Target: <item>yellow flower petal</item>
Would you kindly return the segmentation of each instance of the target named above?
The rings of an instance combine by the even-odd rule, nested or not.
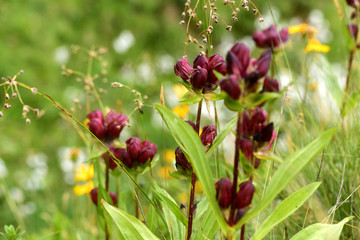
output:
[[[305,49],[305,52],[308,53],[311,51],[321,52],[326,53],[330,50],[330,47],[328,45],[324,45],[319,42],[319,40],[312,38],[313,39],[309,39],[309,41]]]
[[[166,149],[163,154],[163,156],[166,162],[171,163],[173,163],[173,159],[175,159],[175,151],[171,149]]]
[[[187,92],[188,91],[183,85],[179,84],[175,84],[173,87],[173,90],[178,99],[182,98]]]
[[[302,23],[302,24],[291,26],[288,28],[288,32],[289,34],[293,34],[302,32],[306,32],[306,31],[308,27],[309,26],[305,23]]]
[[[161,167],[158,172],[158,176],[161,178],[169,178],[171,177],[169,173],[170,167]]]
[[[200,181],[197,181],[195,185],[195,192],[198,193],[202,193],[203,191],[202,185],[201,185]]]
[[[93,181],[90,181],[86,182],[86,183],[82,185],[78,185],[73,188],[73,192],[77,195],[81,195],[85,194],[90,193],[90,191],[94,188],[94,184]]]
[[[179,193],[178,197],[177,197],[180,203],[187,203],[189,199],[188,200],[188,196],[187,192],[184,192],[180,194]]]
[[[75,180],[78,181],[83,181],[92,180],[94,175],[94,169],[93,165],[90,165],[80,164],[75,171]]]
[[[189,107],[188,104],[182,103],[182,104],[177,106],[172,109],[172,111],[176,114],[181,118],[185,118],[187,115],[189,111]]]

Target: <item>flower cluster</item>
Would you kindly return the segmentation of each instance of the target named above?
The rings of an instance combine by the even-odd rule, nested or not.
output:
[[[246,212],[248,208],[252,201],[255,189],[251,181],[245,181],[239,185],[239,189],[236,193],[236,196],[234,196],[236,209],[235,222],[239,221]],[[216,194],[216,198],[222,210],[227,210],[230,206],[233,198],[232,193],[232,181],[227,178],[222,178],[215,183]]]
[[[227,73],[227,65],[224,58],[217,54],[213,55],[208,58],[201,54],[196,57],[193,63],[193,66],[190,65],[187,58],[183,58],[177,61],[174,67],[175,74],[181,77],[184,81],[189,82],[192,86],[193,90],[198,91],[202,91],[204,93],[215,90],[218,79],[214,73],[216,71],[224,75]]]
[[[266,111],[260,108],[251,111],[250,118],[246,111],[243,112],[241,121],[240,132],[241,136],[240,140],[240,148],[242,152],[249,162],[255,168],[259,168],[260,160],[254,156],[254,152],[265,151],[270,150],[273,143],[277,135],[276,131],[274,130],[273,123],[266,124],[267,120],[267,115]]]
[[[98,204],[98,189],[97,187],[93,189],[90,192],[90,196],[93,203],[97,206]],[[115,193],[111,192],[109,192],[109,195],[112,200],[112,201],[115,207],[116,205],[117,207],[117,201],[118,203],[117,196]]]
[[[214,125],[211,125],[203,127],[202,132],[200,136],[200,138],[206,150],[211,146],[217,134],[217,131],[215,126]],[[175,165],[177,169],[185,172],[188,170],[192,170],[192,167],[185,155],[180,148],[181,147],[177,147],[175,151],[175,161],[176,161]],[[187,121],[188,124],[192,126],[195,131],[195,123],[191,122],[192,121]]]
[[[229,76],[221,80],[220,83],[221,90],[226,92],[232,99],[237,100],[243,95],[244,96],[250,93],[256,92],[258,88],[260,83],[260,79],[264,77],[268,71],[271,61],[271,50],[269,49],[263,52],[258,59],[250,59],[250,49],[243,43],[236,43],[227,54],[227,63]],[[276,81],[266,77],[264,83],[263,92],[278,91],[279,86]]]
[[[287,28],[284,28],[278,33],[275,25],[273,24],[268,28],[262,31],[257,31],[253,33],[252,37],[255,42],[257,47],[264,48],[269,48],[273,49],[279,47],[281,44],[281,42],[284,43],[288,40],[288,32]]]
[[[135,169],[138,165],[143,165],[149,161],[151,162],[157,151],[157,146],[149,141],[148,140],[141,142],[140,138],[132,137],[126,141],[126,148],[117,148],[111,147],[110,150],[116,158],[120,160],[123,164],[129,168]],[[104,161],[109,160],[109,168],[113,170],[117,167],[116,160],[108,153],[103,153],[102,157]]]
[[[87,115],[89,121],[87,124],[91,132],[98,138],[103,141],[107,142],[119,138],[119,136],[124,127],[128,124],[128,120],[127,116],[126,116],[121,113],[116,113],[112,110],[108,113],[104,120],[103,111],[99,110],[95,110]]]

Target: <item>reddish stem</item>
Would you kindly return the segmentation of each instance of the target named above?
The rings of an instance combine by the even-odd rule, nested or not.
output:
[[[238,118],[236,134],[235,147],[234,167],[233,177],[232,194],[230,215],[228,221],[229,225],[232,226],[234,225],[235,216],[236,202],[236,194],[238,178],[239,170],[238,171],[239,163],[239,159],[240,139],[240,133],[242,117],[242,115],[239,111]]]

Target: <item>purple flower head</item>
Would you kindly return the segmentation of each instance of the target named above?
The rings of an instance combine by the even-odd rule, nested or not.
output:
[[[97,187],[93,189],[90,192],[90,196],[93,203],[97,206],[98,204],[98,189]],[[111,192],[110,191],[109,195],[112,200],[113,203],[116,207],[117,203],[117,195],[115,193]]]
[[[274,79],[269,78],[271,77],[266,76],[264,80],[263,88],[262,92],[279,92],[279,83]]]
[[[223,79],[220,83],[221,90],[226,92],[232,99],[236,100],[240,97],[241,93],[241,89],[238,82],[238,77],[235,75],[231,75],[227,78]]]
[[[253,33],[253,39],[258,47],[263,48],[276,48],[280,46],[281,42],[281,40],[284,44],[288,39],[288,30],[285,28],[280,31],[280,33],[278,33],[275,25],[274,24],[269,27],[270,28],[265,29],[262,31],[257,31]]]
[[[187,58],[183,58],[179,60],[178,60],[174,67],[175,74],[179,76],[185,81],[187,81],[190,77],[190,76],[192,69],[191,65],[189,63]]]
[[[207,126],[203,127],[202,132],[200,136],[200,138],[204,146],[210,145],[211,146],[213,141],[215,138],[217,134],[217,131],[215,126],[213,125],[209,125],[211,126]]]
[[[255,191],[255,187],[253,185],[251,181],[247,181],[242,183],[239,185],[240,188],[238,192],[237,193],[236,200],[238,210],[239,209],[241,209],[250,205]]]
[[[253,161],[254,154],[253,145],[251,141],[245,138],[241,138],[240,143],[240,148],[242,152],[249,162],[250,163],[254,162]]]
[[[106,134],[106,129],[103,123],[103,119],[99,118],[92,118],[87,124],[87,125],[89,128],[89,129],[98,139],[103,140],[105,138]]]
[[[231,194],[232,187],[232,183],[229,179],[225,178],[221,178],[220,180],[215,183],[216,194],[216,198],[219,204],[219,205],[222,209],[226,209],[230,206],[232,197],[231,199],[232,193]]]
[[[119,138],[119,136],[124,127],[127,125],[128,121],[128,120],[127,116],[126,116],[121,113],[116,114],[112,109],[107,115],[105,119],[104,123],[107,128],[107,134],[108,136],[111,140]]]
[[[214,70],[224,75],[227,73],[227,65],[225,59],[221,56],[217,54],[213,55],[208,58],[208,76],[207,83],[210,84],[216,84],[218,80],[218,79],[214,73]]]
[[[140,165],[144,164],[145,163],[149,160],[149,161],[153,161],[152,160],[155,155],[157,151],[157,146],[149,141],[147,140],[140,144],[141,151],[140,152],[137,160]]]
[[[180,148],[181,147],[177,147],[175,151],[175,159],[176,163],[175,165],[178,171],[180,169],[185,171],[187,170],[191,170],[192,168],[191,164],[188,161],[185,155]]]
[[[227,57],[227,61],[228,73],[230,74],[234,74],[238,76],[243,78],[244,77],[249,64],[250,58],[250,49],[243,43],[236,43],[231,49],[228,53]]]
[[[355,8],[359,8],[360,6],[360,0],[346,0],[347,4],[352,7]]]
[[[206,84],[208,75],[208,73],[207,69],[203,68],[202,68],[199,66],[198,65],[196,69],[195,67],[191,75],[190,82],[194,89],[200,90],[204,88]]]
[[[209,69],[208,68],[208,60],[203,54],[199,54],[195,59],[193,63],[193,68],[197,68],[199,66],[201,68]]]
[[[265,127],[267,119],[267,115],[266,111],[260,108],[257,108],[251,112],[251,119],[248,124],[249,124],[248,126],[250,130],[251,133],[255,133],[259,131]]]
[[[139,138],[133,137],[126,141],[126,149],[132,160],[133,161],[137,161],[139,154],[141,150],[141,140]]]
[[[355,40],[357,39],[358,31],[358,26],[355,24],[347,24],[347,27],[350,34],[354,39]]]
[[[262,143],[268,142],[270,141],[273,135],[273,129],[274,131],[273,123],[271,123],[269,124],[254,135],[254,140],[258,142],[260,144],[264,144]]]
[[[112,147],[108,150],[110,150],[116,158],[120,160],[123,164],[129,168],[133,167],[132,166],[132,162],[130,156],[126,151],[125,149],[121,148],[116,148]],[[107,157],[108,158],[109,164],[109,168],[112,170],[116,168],[117,167],[116,160],[107,152],[102,155],[102,157],[105,162]]]
[[[95,110],[91,112],[87,115],[87,117],[91,122],[94,119],[99,119],[99,122],[100,120],[103,124],[104,120],[103,113],[101,110]]]

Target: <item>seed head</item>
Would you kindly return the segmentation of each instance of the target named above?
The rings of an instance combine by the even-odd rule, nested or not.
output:
[[[228,25],[226,28],[226,30],[231,31],[232,30],[232,26]]]
[[[12,93],[12,98],[16,98],[17,97],[17,93],[13,92],[15,93]]]
[[[249,11],[249,7],[247,6],[246,6],[243,8],[247,11]]]
[[[29,124],[27,125],[31,124],[31,121],[28,117],[26,120],[26,124]]]
[[[8,103],[5,103],[4,106],[6,109],[10,109],[11,107],[12,106]]]
[[[259,19],[260,24],[261,23],[265,21],[264,20],[261,16]]]
[[[19,74],[23,74],[24,72],[24,70],[20,70],[19,73]]]
[[[24,105],[23,108],[23,112],[27,112],[25,113],[29,112],[29,106],[28,105]]]
[[[181,20],[179,24],[181,25],[185,24],[185,21],[183,20]]]
[[[37,92],[37,89],[35,88],[31,88],[31,91],[35,96]]]
[[[7,101],[10,97],[8,93],[5,94],[5,99],[7,99]]]
[[[0,117],[3,117],[3,114],[0,110]]]
[[[39,114],[39,109],[34,109],[34,112],[37,117]]]

